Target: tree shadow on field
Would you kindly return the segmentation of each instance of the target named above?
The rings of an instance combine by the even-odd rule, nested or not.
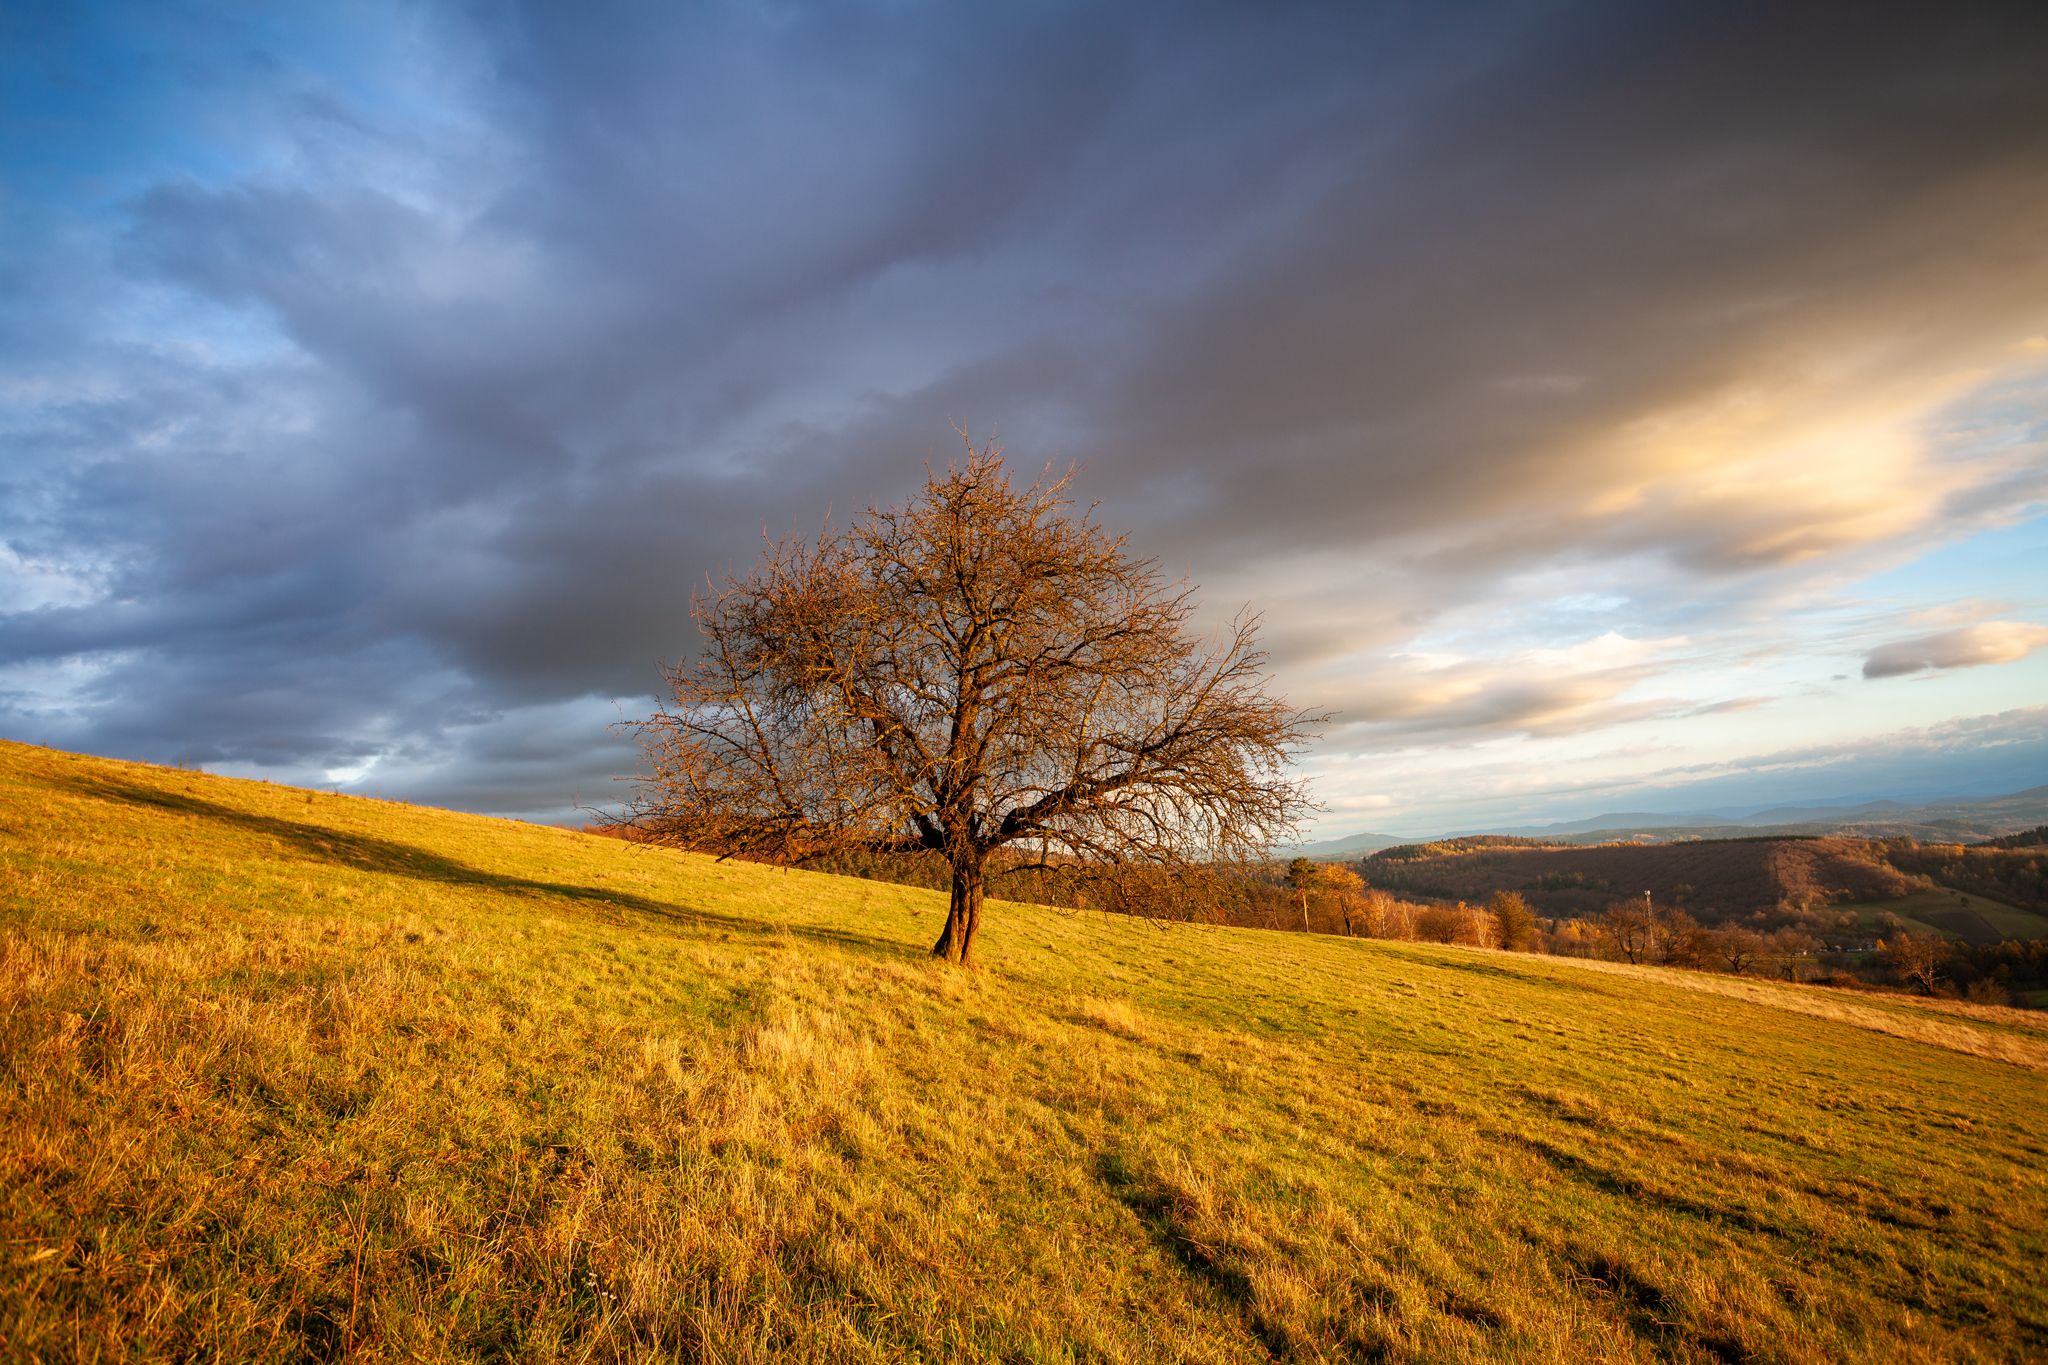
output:
[[[1508,981],[1516,984],[1566,992],[1613,996],[1621,993],[1607,983],[1586,981],[1534,971],[1521,971],[1479,958],[1461,960],[1430,960],[1427,965],[1438,970],[1460,972]]]
[[[1134,1214],[1158,1247],[1187,1275],[1212,1287],[1241,1318],[1252,1335],[1275,1361],[1294,1355],[1288,1331],[1259,1312],[1257,1291],[1230,1248],[1213,1244],[1195,1224],[1173,1189],[1140,1167],[1136,1167],[1117,1151],[1098,1153],[1092,1174],[1111,1196]]]
[[[890,942],[830,928],[766,922],[658,900],[624,891],[490,872],[403,842],[240,810],[195,796],[95,779],[64,779],[62,785],[93,799],[161,810],[210,821],[272,839],[300,857],[369,873],[448,885],[478,887],[499,893],[584,904],[591,907],[640,914],[694,927],[734,930],[765,938],[784,933],[882,956],[897,956]]]

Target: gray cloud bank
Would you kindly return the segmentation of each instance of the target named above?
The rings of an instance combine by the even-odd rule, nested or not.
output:
[[[1700,591],[1902,535],[1957,526],[2042,494],[2038,459],[1925,457],[1762,489],[1716,463],[1715,450],[1809,448],[1816,404],[1853,426],[1867,403],[2048,326],[2038,225],[2048,213],[2048,54],[2038,10],[1931,6],[1910,18],[1834,6],[1197,7],[445,8],[382,16],[399,40],[342,70],[253,25],[223,44],[199,24],[132,105],[58,115],[30,107],[91,55],[121,14],[19,25],[14,102],[106,145],[102,180],[54,182],[17,148],[0,345],[0,564],[0,734],[135,757],[359,776],[365,790],[505,811],[555,812],[632,759],[601,727],[690,645],[688,597],[706,573],[745,566],[759,536],[902,495],[951,445],[948,421],[1003,430],[1017,458],[1080,457],[1084,491],[1172,566],[1272,606],[1282,666],[1321,647],[1281,614],[1305,553],[1341,565],[1314,618],[1354,640],[1396,641],[1506,573],[1650,554]],[[1615,695],[1620,672],[1536,697],[1499,682],[1431,715],[1382,697],[1380,720],[1572,729]]]

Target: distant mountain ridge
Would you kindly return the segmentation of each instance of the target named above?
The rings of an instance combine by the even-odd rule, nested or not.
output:
[[[1355,834],[1288,848],[1282,851],[1289,856],[1307,856],[1313,858],[1334,858],[1346,856],[1361,856],[1414,841],[1407,838],[1365,831]]]
[[[2048,784],[2013,793],[1977,798],[1944,798],[1915,803],[1892,800],[1821,802],[1769,806],[1745,812],[1738,809],[1679,812],[1610,812],[1578,820],[1526,826],[1462,830],[1421,839],[1366,832],[1310,843],[1286,850],[1287,855],[1326,859],[1363,857],[1388,847],[1482,834],[1501,834],[1574,844],[1640,840],[1660,842],[1702,838],[1850,834],[1866,837],[1911,837],[1925,841],[1971,843],[2003,836],[2048,823]]]

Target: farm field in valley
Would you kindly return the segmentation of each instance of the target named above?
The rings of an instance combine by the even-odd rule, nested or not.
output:
[[[1837,908],[1854,913],[1860,922],[1876,928],[1888,914],[1907,922],[1909,928],[1951,935],[1972,943],[1994,943],[2008,939],[2030,939],[2048,937],[2048,917],[2036,911],[2008,905],[1985,897],[1939,886],[1890,900],[1841,905]]]

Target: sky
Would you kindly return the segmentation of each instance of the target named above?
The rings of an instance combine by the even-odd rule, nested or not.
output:
[[[866,4],[228,6],[0,6],[0,738],[556,822],[623,799],[638,758],[617,724],[653,709],[661,664],[690,653],[692,591],[754,562],[762,540],[905,498],[972,433],[1023,471],[1078,464],[1077,493],[1142,553],[1198,584],[1207,621],[1260,611],[1277,691],[1334,717],[1301,765],[1324,807],[1308,834],[1433,833],[1645,812],[2003,792],[2048,783],[2048,19],[2042,6]]]

